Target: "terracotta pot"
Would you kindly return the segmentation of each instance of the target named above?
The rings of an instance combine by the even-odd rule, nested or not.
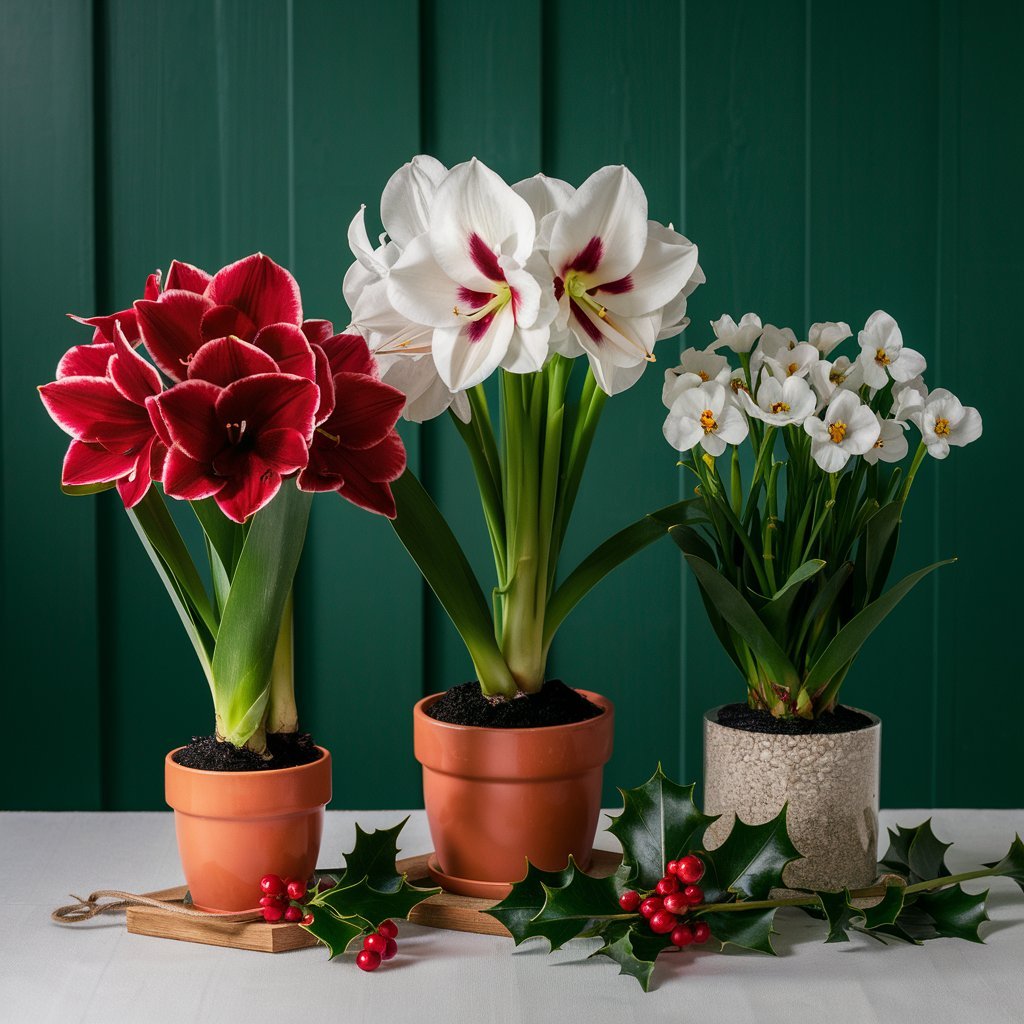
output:
[[[847,732],[793,735],[750,732],[722,725],[717,721],[718,707],[704,715],[704,808],[707,813],[723,815],[706,833],[709,849],[724,841],[736,816],[753,825],[771,820],[788,803],[787,826],[792,842],[804,857],[788,866],[783,876],[790,887],[834,890],[872,885],[877,876],[879,777],[881,723],[877,717],[861,711],[873,722],[869,727]]]
[[[447,890],[461,894],[499,897],[525,875],[527,859],[542,870],[564,869],[571,854],[582,867],[589,867],[601,802],[603,767],[612,753],[614,711],[610,700],[582,689],[581,694],[605,710],[602,715],[574,724],[523,729],[486,728],[457,725],[434,720],[424,711],[442,695],[432,695],[416,703],[414,710],[415,756],[422,766],[425,807],[436,856],[431,873]]]
[[[257,907],[260,896],[259,881],[266,872],[307,880],[315,869],[322,835],[325,805],[331,800],[331,758],[328,751],[319,747],[322,757],[309,764],[277,770],[246,772],[203,771],[181,766],[173,760],[176,749],[165,757],[165,800],[174,810],[179,852],[187,884],[195,906],[206,910],[239,911]]]

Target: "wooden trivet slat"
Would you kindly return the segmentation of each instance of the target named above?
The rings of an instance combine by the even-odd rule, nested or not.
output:
[[[288,923],[270,924],[260,921],[223,921],[212,915],[207,919],[186,917],[146,906],[129,906],[126,911],[128,931],[137,934],[265,952],[276,953],[317,945],[316,938],[297,925]],[[500,922],[481,912],[494,906],[499,901],[462,896],[443,892],[417,905],[410,914],[410,921],[421,926],[504,936],[509,934]],[[424,887],[434,887],[426,867],[432,853],[398,860],[398,871],[406,873],[411,884]],[[598,875],[611,874],[619,864],[620,855],[595,850],[591,872]],[[147,894],[154,898],[166,901],[183,901],[188,890],[181,886]]]

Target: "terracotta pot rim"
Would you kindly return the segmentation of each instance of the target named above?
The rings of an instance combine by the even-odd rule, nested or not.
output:
[[[192,768],[178,763],[174,759],[174,755],[186,746],[182,745],[169,751],[165,757],[165,765],[175,770],[204,777],[235,778],[252,778],[257,777],[280,778],[290,773],[296,774],[314,769],[323,764],[325,759],[330,757],[330,752],[325,748],[315,744],[316,749],[320,752],[320,756],[314,761],[290,767],[257,771],[222,771]]]
[[[718,713],[725,707],[739,702],[730,702],[711,707],[703,713],[703,719],[714,726],[732,731],[746,732],[752,735],[774,736],[782,738],[794,738],[819,737],[827,735],[840,736],[858,733],[865,733],[880,728],[882,721],[880,717],[869,711],[850,705],[844,705],[849,709],[865,716],[870,720],[871,725],[860,729],[852,729],[822,733],[772,733],[741,729],[718,721]]]
[[[580,688],[573,688],[602,709],[602,714],[576,722],[555,725],[522,727],[491,727],[459,724],[441,721],[426,714],[426,708],[444,696],[445,691],[427,695],[416,702],[413,709],[414,717],[422,719],[429,727],[464,734],[470,732],[484,734],[515,735],[515,734],[552,733],[559,731],[580,729],[604,721],[609,713],[614,711],[614,706],[610,699],[596,692]]]

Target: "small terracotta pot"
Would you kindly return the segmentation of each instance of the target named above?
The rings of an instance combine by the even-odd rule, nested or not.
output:
[[[783,878],[792,887],[831,890],[869,886],[877,878],[879,779],[881,720],[863,711],[873,724],[854,731],[797,735],[758,733],[719,724],[717,707],[704,715],[704,808],[706,813],[723,815],[707,832],[708,849],[720,845],[728,835],[736,815],[750,825],[772,820],[787,803],[787,828],[793,844],[804,856],[787,867]]]
[[[589,867],[601,802],[603,767],[612,753],[614,711],[610,700],[582,689],[581,694],[604,710],[602,715],[574,724],[523,729],[470,727],[437,721],[425,712],[442,694],[422,698],[414,707],[414,754],[422,766],[425,807],[436,856],[431,873],[447,890],[461,894],[499,897],[525,875],[527,859],[542,870],[564,869],[571,854],[582,867]]]
[[[325,805],[331,800],[331,758],[328,751],[319,747],[322,756],[314,763],[283,769],[247,772],[204,771],[181,766],[174,761],[175,749],[165,757],[165,800],[174,810],[178,848],[186,880],[194,905],[205,910],[240,911],[257,907],[260,896],[259,879],[266,873],[307,880],[315,869],[323,829]]]

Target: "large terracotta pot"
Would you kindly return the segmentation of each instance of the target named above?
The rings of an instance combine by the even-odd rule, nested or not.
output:
[[[203,771],[181,766],[173,760],[176,749],[165,757],[165,800],[174,810],[179,853],[193,904],[205,910],[238,911],[258,907],[260,878],[266,873],[306,880],[315,870],[322,835],[325,805],[331,800],[331,758],[328,751],[319,747],[322,757],[309,764],[277,770],[246,772]]]
[[[833,890],[869,886],[877,878],[880,738],[881,720],[863,711],[873,725],[852,731],[797,735],[758,733],[719,724],[717,707],[706,713],[704,720],[704,810],[722,817],[708,829],[706,840],[711,849],[725,840],[736,816],[749,824],[760,824],[772,819],[787,804],[787,827],[794,845],[804,856],[787,867],[783,877],[790,887]]]
[[[454,893],[499,897],[525,875],[527,860],[545,871],[565,868],[570,854],[584,869],[590,864],[601,801],[603,767],[612,753],[614,711],[610,700],[582,689],[580,693],[603,709],[603,715],[574,724],[523,729],[482,728],[445,723],[432,718],[424,711],[442,695],[436,694],[419,701],[414,708],[415,756],[422,766],[425,807],[437,861],[429,865],[435,880]]]

